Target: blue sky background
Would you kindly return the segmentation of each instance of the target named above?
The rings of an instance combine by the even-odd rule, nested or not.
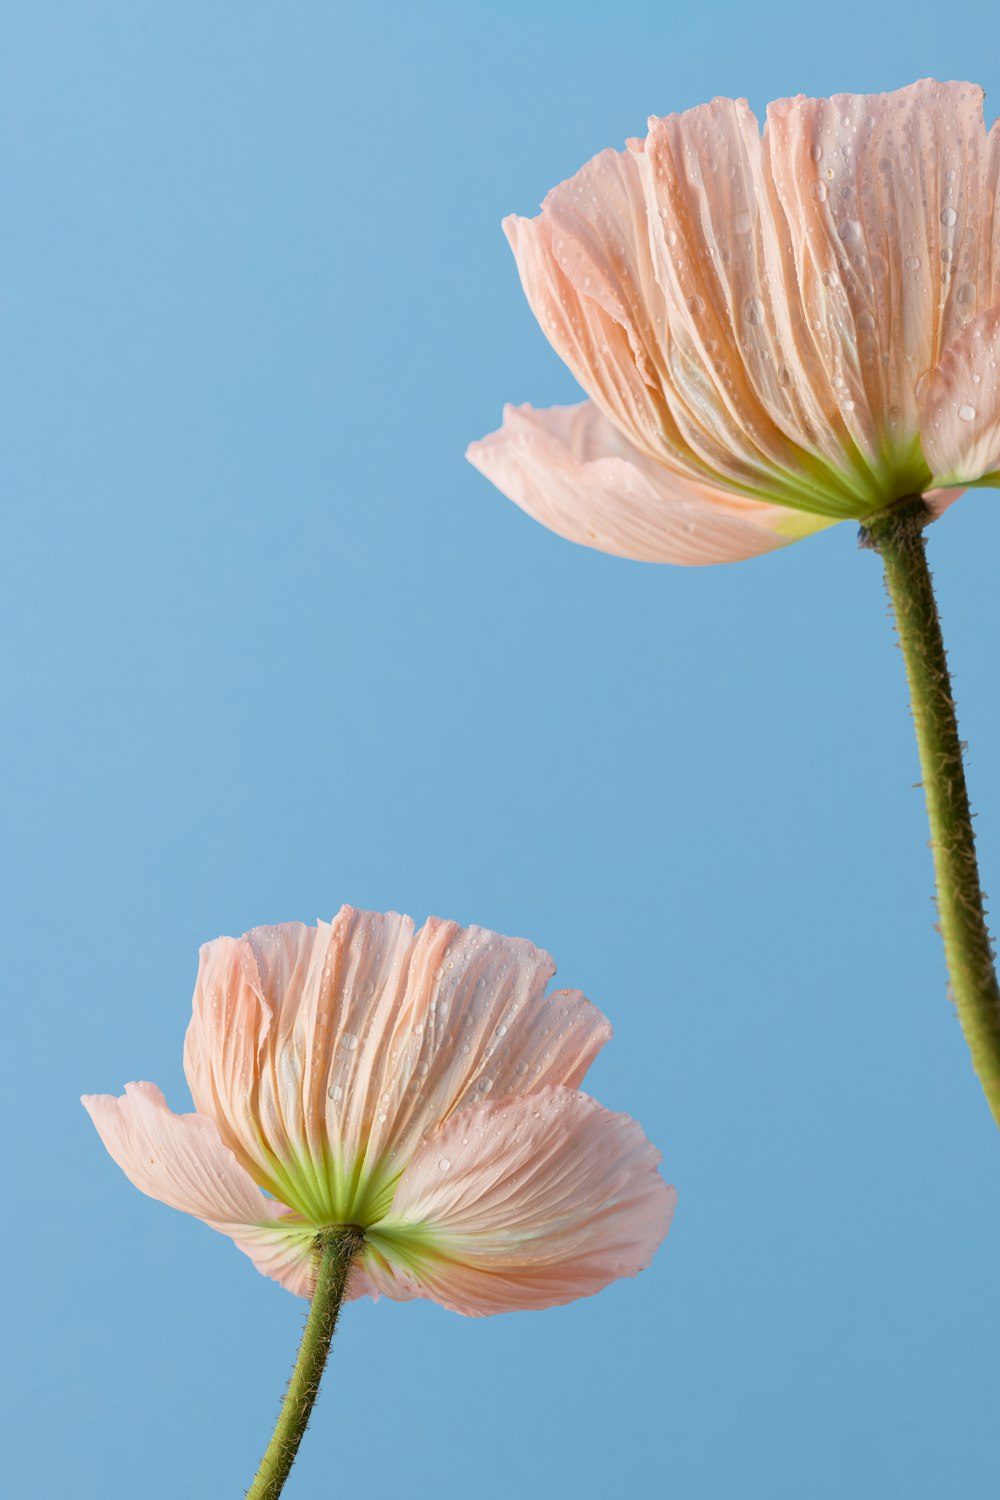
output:
[[[136,1193],[104,1152],[77,1099],[147,1077],[187,1109],[180,1055],[200,941],[262,922],[331,915],[343,902],[472,920],[537,940],[611,1017],[618,1033],[589,1078],[594,1094],[643,1121],[681,1195],[674,1230],[651,1272],[563,1310],[468,1322],[428,1304],[351,1306],[288,1497],[369,1493],[429,1497],[676,1496],[680,1500],[996,1496],[1000,1326],[1000,1149],[945,997],[915,750],[877,562],[844,526],[770,558],[719,570],[656,569],[573,548],[528,520],[462,461],[465,442],[497,425],[503,400],[572,401],[576,389],[527,312],[498,222],[646,120],[721,93],[769,96],[895,87],[926,74],[977,78],[1000,101],[1000,19],[989,4],[681,5],[516,1],[499,4],[32,3],[0,14],[5,529],[0,590],[6,658],[5,1145],[4,1484],[17,1496],[237,1496],[250,1478],[295,1354],[303,1308],[212,1232]],[[956,505],[930,538],[971,767],[987,890],[1000,888],[998,499],[983,491]]]

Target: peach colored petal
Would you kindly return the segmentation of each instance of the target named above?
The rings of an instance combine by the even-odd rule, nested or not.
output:
[[[844,423],[888,498],[922,490],[929,478],[917,447],[919,390],[943,347],[989,298],[989,260],[983,253],[985,130],[982,115],[982,91],[973,85],[926,80],[891,94],[777,101],[768,110],[767,143],[772,174],[788,223],[802,309],[816,355],[809,365],[813,382],[820,370],[827,390],[816,393]]]
[[[980,241],[980,254],[985,262],[987,273],[984,279],[988,289],[984,304],[992,305],[1000,301],[1000,120],[996,120],[989,132],[984,161],[984,194],[985,222]]]
[[[856,515],[858,502],[868,493],[867,476],[854,474],[858,459],[833,402],[818,395],[802,323],[783,212],[773,190],[758,123],[745,100],[720,99],[683,113],[651,120],[642,160],[649,212],[649,235],[664,306],[662,357],[674,415],[686,445],[710,467],[721,483],[779,497],[837,518]]]
[[[413,934],[413,921],[400,915],[358,912],[345,907],[332,923],[311,928],[296,924],[256,929],[237,940],[222,938],[203,947],[191,1021],[185,1043],[185,1068],[196,1106],[215,1120],[224,1141],[258,1181],[316,1223],[337,1222],[348,1177],[363,1154],[381,1090],[380,1049],[401,1007]]]
[[[934,472],[936,484],[971,483],[1000,472],[1000,302],[984,311],[946,348],[932,376],[922,416],[922,442],[925,455]]]
[[[133,1184],[149,1196],[195,1217],[232,1239],[251,1258],[258,1269],[296,1291],[302,1290],[311,1278],[311,1232],[278,1223],[289,1213],[284,1204],[266,1198],[221,1140],[213,1123],[200,1114],[175,1115],[170,1111],[159,1088],[149,1083],[128,1083],[123,1097],[104,1095],[84,1096],[83,1101],[107,1150]]]
[[[579,994],[543,997],[555,965],[529,943],[432,919],[415,937],[411,919],[343,908],[331,926],[259,928],[237,941],[223,938],[203,949],[184,1063],[197,1108],[215,1119],[223,1140],[255,1179],[316,1224],[367,1220],[391,1197],[391,1187],[423,1134],[472,1097],[524,1091],[551,1082],[576,1084],[611,1031],[601,1013]]]
[[[469,458],[525,509],[565,537],[623,555],[669,561],[700,560],[675,554],[647,524],[649,461],[683,478],[676,493],[694,504],[689,488],[717,505],[720,492],[829,518],[863,518],[896,499],[966,479],[968,464],[947,475],[926,461],[918,412],[932,371],[969,321],[1000,300],[1000,129],[984,132],[981,91],[973,85],[926,80],[892,94],[781,100],[771,106],[763,139],[745,100],[723,99],[649,123],[649,135],[621,152],[604,151],[548,194],[538,218],[504,221],[529,301],[552,344],[621,436],[617,450],[603,442],[601,457],[629,458],[631,468],[576,473],[524,422],[472,446]],[[758,543],[722,554],[747,557],[768,547]],[[935,494],[930,503],[938,512],[956,497]]]
[[[769,185],[758,124],[744,101],[718,100],[684,114],[652,121],[643,150],[605,151],[548,194],[539,217],[504,221],[529,300],[547,336],[594,400],[640,451],[703,484],[765,499],[773,497],[836,518],[858,515],[870,497],[853,469],[858,460],[833,404],[818,410],[809,381],[801,378],[802,342],[792,335],[787,307],[795,284],[783,218]]]
[[[500,490],[534,518],[566,539],[616,555],[644,561],[696,565],[735,561],[764,553],[831,523],[824,518],[741,497],[683,477],[638,452],[591,401],[579,405],[537,411],[529,406],[505,407],[503,428],[468,447],[467,458]]]
[[[487,1099],[532,1093],[550,1084],[577,1086],[612,1031],[604,1015],[577,991],[544,992],[556,968],[550,956],[527,941],[431,918],[416,936],[411,956],[405,1000],[394,1035],[383,1044],[381,1108],[370,1129],[366,1166],[375,1173],[377,1193],[393,1185],[424,1136],[455,1113]],[[379,1205],[369,1200],[368,1211],[376,1214]]]
[[[676,1195],[655,1170],[660,1157],[633,1120],[607,1111],[586,1095],[558,1087],[503,1103],[482,1105],[454,1117],[431,1136],[400,1178],[390,1217],[373,1229],[365,1269],[369,1285],[393,1297],[421,1295],[467,1315],[553,1306],[596,1292],[618,1277],[633,1276],[648,1265],[669,1227]]]
[[[514,253],[525,294],[548,339],[591,396],[636,445],[653,456],[684,449],[662,390],[658,369],[660,299],[649,251],[645,199],[639,167],[631,154],[606,150],[547,196],[540,215],[533,220],[511,215],[502,224]]]
[[[930,508],[933,513],[933,518],[937,519],[958,499],[967,492],[965,487],[932,490],[927,492],[923,496],[925,502]]]

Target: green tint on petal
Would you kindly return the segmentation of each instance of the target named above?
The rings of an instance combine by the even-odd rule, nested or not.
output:
[[[792,540],[798,540],[838,524],[838,518],[823,516],[810,512],[787,509],[786,514],[774,521],[772,528],[776,535]]]

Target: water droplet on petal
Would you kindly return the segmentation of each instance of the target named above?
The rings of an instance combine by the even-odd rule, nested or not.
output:
[[[968,404],[961,404],[958,409],[958,416],[960,420],[967,422],[972,422],[976,416],[976,409],[972,406]]]
[[[947,207],[941,212],[940,219],[942,224],[947,227],[953,227],[957,220],[957,211],[952,207]]]
[[[446,1172],[451,1168],[451,1163],[449,1159],[443,1157],[439,1159],[438,1165],[439,1171]]]

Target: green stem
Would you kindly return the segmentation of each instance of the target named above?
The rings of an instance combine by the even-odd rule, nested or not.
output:
[[[922,499],[913,496],[867,520],[861,534],[861,545],[874,548],[881,555],[907,674],[931,834],[940,922],[952,995],[977,1074],[994,1117],[1000,1126],[1000,996],[981,886],[963,760],[949,672],[930,571],[927,564],[923,529],[932,515]]]
[[[350,1269],[363,1243],[363,1231],[355,1226],[336,1226],[322,1232],[317,1238],[317,1264],[315,1288],[297,1359],[274,1431],[252,1485],[247,1492],[247,1500],[278,1500],[290,1472],[314,1405],[345,1292]]]

